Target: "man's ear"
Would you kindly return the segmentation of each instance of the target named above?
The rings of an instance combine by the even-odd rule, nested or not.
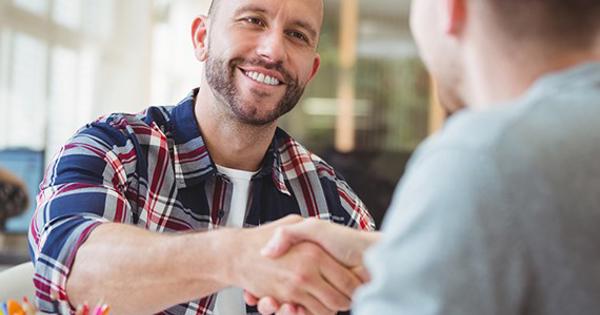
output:
[[[314,78],[318,71],[320,67],[321,61],[320,55],[317,53],[314,59],[312,68],[311,73],[309,77],[309,82]]]
[[[208,20],[207,16],[202,15],[195,18],[193,22],[191,31],[192,33],[192,37],[195,53],[197,59],[202,62],[206,61],[208,54]]]
[[[467,13],[467,0],[444,0],[446,5],[444,13],[444,20],[443,22],[444,30],[447,34],[454,35],[459,35],[462,31],[466,23]]]

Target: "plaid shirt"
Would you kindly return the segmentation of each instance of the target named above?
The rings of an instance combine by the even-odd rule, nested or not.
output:
[[[130,224],[155,232],[204,231],[218,228],[226,223],[232,198],[232,185],[228,179],[217,171],[208,152],[195,119],[194,109],[196,90],[175,107],[151,107],[139,115],[113,114],[85,126],[63,147],[47,169],[38,198],[38,205],[29,232],[30,251],[35,265],[34,281],[37,299],[41,310],[50,313],[72,313],[66,292],[66,281],[77,251],[93,229],[104,222],[116,222]],[[317,156],[309,152],[282,130],[278,128],[263,162],[261,171],[252,178],[250,198],[245,221],[245,227],[254,227],[283,217],[289,214],[299,214],[305,217],[316,217],[363,230],[374,230],[374,223],[365,206],[333,169]],[[167,309],[161,314],[211,314],[217,294]],[[257,313],[253,307],[247,307],[248,314]]]

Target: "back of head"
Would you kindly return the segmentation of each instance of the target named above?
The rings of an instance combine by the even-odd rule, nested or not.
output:
[[[521,41],[526,40],[547,43],[557,48],[567,47],[576,49],[593,47],[600,36],[600,1],[596,0],[472,0],[473,4],[479,4],[485,6],[489,17],[513,40]]]

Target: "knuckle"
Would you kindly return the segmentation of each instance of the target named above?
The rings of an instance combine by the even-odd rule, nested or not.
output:
[[[310,244],[305,244],[304,248],[303,248],[306,258],[312,261],[320,261],[322,257],[321,251],[317,246]]]
[[[357,288],[359,285],[359,284],[354,277],[348,275],[342,278],[342,285],[347,289],[353,293]]]
[[[309,284],[311,276],[306,272],[302,271],[294,274],[292,278],[292,283],[294,286],[301,287],[306,285]]]

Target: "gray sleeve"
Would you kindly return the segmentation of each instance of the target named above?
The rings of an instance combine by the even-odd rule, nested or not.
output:
[[[513,210],[507,207],[507,197],[503,191],[503,183],[495,163],[483,154],[458,150],[445,149],[432,152],[412,162],[404,179],[398,187],[383,225],[384,238],[366,254],[366,264],[373,280],[358,291],[353,308],[355,314],[408,314],[421,315],[440,314],[518,314],[522,304],[520,300],[527,289],[525,280],[528,276],[524,245],[521,239],[518,221]]]

